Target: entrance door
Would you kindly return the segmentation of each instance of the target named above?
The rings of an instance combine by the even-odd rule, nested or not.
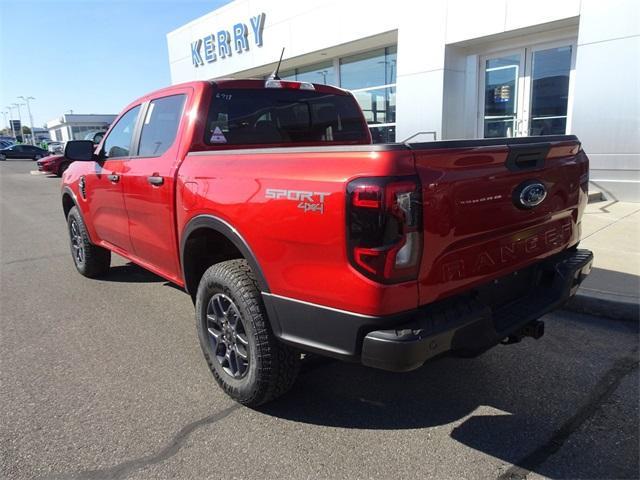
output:
[[[483,82],[481,90],[484,98],[484,110],[479,135],[484,138],[503,137],[510,137],[517,136],[522,117],[522,92],[524,88],[524,81],[525,51],[522,49],[517,51],[508,52],[483,58]]]
[[[480,90],[482,98],[480,103],[482,110],[479,116],[478,136],[483,138],[565,134],[569,126],[569,100],[571,73],[574,68],[575,50],[575,43],[568,41],[551,44],[544,44],[485,56],[481,58]]]

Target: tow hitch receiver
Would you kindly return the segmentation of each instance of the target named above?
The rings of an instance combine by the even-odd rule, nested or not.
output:
[[[500,344],[507,345],[517,343],[521,341],[525,337],[530,337],[536,339],[540,339],[544,334],[544,321],[536,320],[529,323],[516,332],[502,340]]]

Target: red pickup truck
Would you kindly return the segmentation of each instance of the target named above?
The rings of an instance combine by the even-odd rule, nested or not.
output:
[[[283,394],[293,383],[304,351],[393,371],[408,371],[443,353],[474,357],[495,345],[543,335],[543,323],[537,319],[568,300],[591,269],[592,252],[578,249],[583,211],[587,202],[588,160],[576,136],[560,136],[382,144],[373,145],[363,114],[351,93],[328,86],[272,79],[195,82],[173,86],[136,100],[126,108],[97,147],[90,141],[69,141],[64,156],[75,161],[63,175],[62,203],[69,230],[73,260],[78,271],[89,278],[107,274],[112,251],[184,288],[194,298],[198,336],[206,360],[218,384],[239,403],[256,406]]]

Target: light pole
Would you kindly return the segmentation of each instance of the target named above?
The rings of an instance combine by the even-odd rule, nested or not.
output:
[[[14,103],[13,106],[17,108],[18,112],[18,119],[20,123],[20,131],[18,132],[20,135],[22,139],[22,141],[24,141],[23,132],[23,127],[21,117],[21,111],[20,107],[23,106],[24,106],[24,104]]]
[[[35,146],[35,136],[34,125],[32,115],[30,109],[30,105],[29,100],[35,100],[35,98],[31,96],[26,97],[22,96],[20,96],[16,98],[23,99],[26,103],[27,108],[30,122],[31,130],[31,144]]]
[[[7,116],[8,112],[6,111],[2,111],[2,112],[4,119],[4,125],[7,126],[8,126],[7,121]]]
[[[9,106],[5,107],[9,109],[9,122],[13,137],[16,138],[15,132],[12,121],[13,113],[12,106],[7,105]]]

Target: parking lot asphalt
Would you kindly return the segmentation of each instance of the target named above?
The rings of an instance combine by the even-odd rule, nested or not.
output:
[[[441,358],[407,374],[394,374],[336,361],[315,360],[307,364],[293,390],[280,400],[254,411],[237,405],[221,393],[207,369],[197,342],[192,304],[186,293],[120,258],[113,258],[111,274],[100,280],[87,280],[75,272],[70,256],[57,178],[30,174],[36,163],[19,160],[0,162],[0,477],[14,479],[203,478],[452,478],[638,478],[638,325],[565,312],[545,316],[547,333],[540,341],[528,339],[516,345],[500,346],[475,359]]]

